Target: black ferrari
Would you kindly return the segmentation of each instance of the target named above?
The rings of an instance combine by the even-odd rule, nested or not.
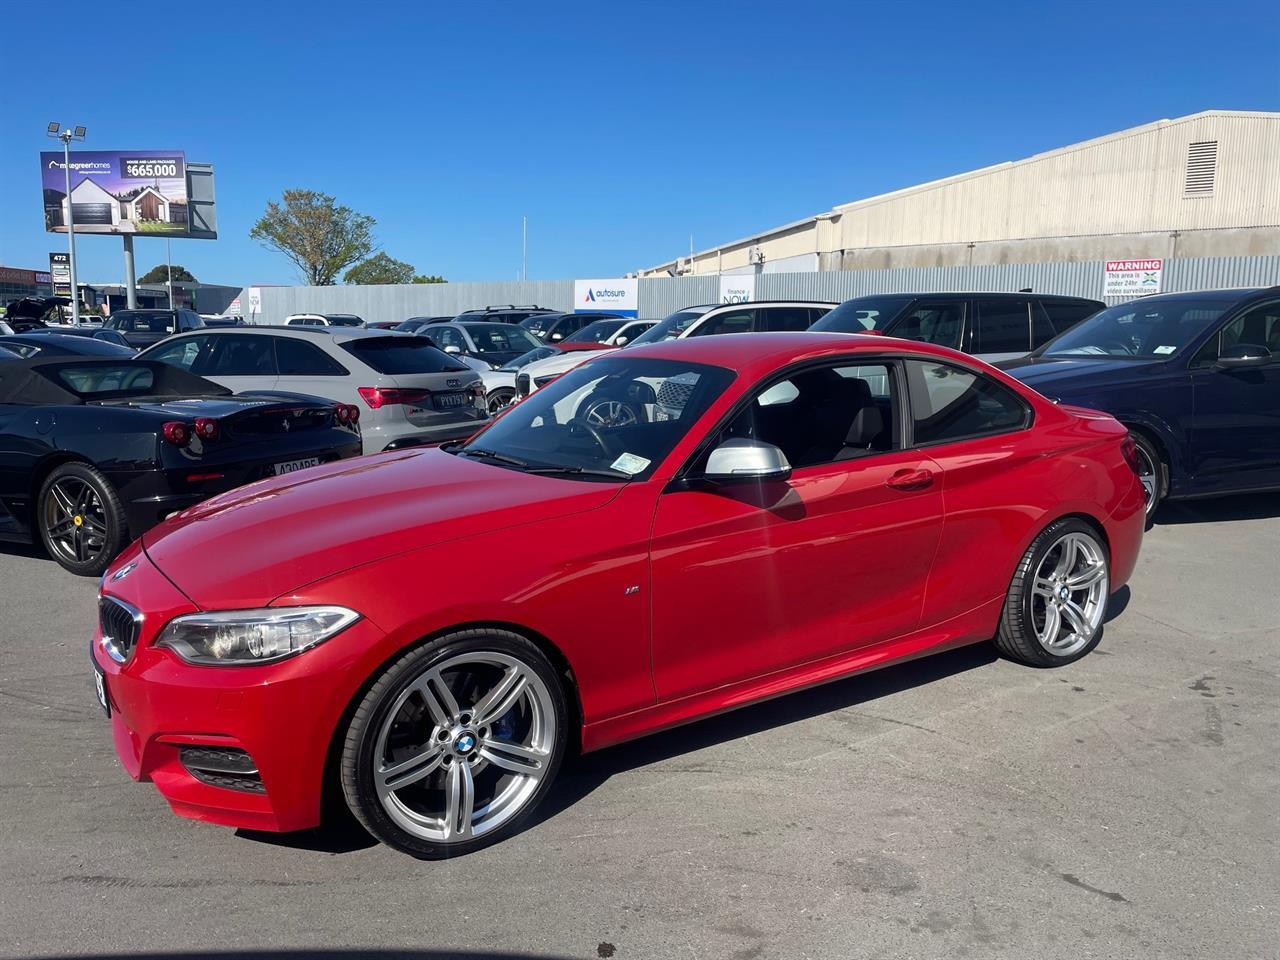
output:
[[[64,568],[79,575],[99,575],[126,544],[171,514],[233,487],[361,453],[357,407],[311,397],[269,392],[233,394],[223,387],[163,362],[64,356],[0,361],[0,540],[41,543]]]

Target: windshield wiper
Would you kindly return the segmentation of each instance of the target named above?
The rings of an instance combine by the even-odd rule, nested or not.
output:
[[[458,455],[482,458],[514,466],[521,469],[526,469],[530,466],[526,461],[484,448],[462,448],[455,451]]]
[[[586,468],[578,466],[534,466],[527,468],[526,473],[544,475],[555,474],[579,476],[591,476],[615,479],[630,480],[633,476],[622,471],[600,468]]]

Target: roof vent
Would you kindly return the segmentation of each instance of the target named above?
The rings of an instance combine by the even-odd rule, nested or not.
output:
[[[1218,148],[1218,140],[1191,143],[1188,147],[1187,162],[1184,186],[1184,197],[1213,196]]]

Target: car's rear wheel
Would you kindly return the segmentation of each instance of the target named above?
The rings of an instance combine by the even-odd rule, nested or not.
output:
[[[1023,556],[1012,579],[995,642],[1002,654],[1033,666],[1055,666],[1069,663],[1086,655],[1101,638],[1110,585],[1108,550],[1095,529],[1083,520],[1068,518],[1052,524],[1035,539]]]
[[[36,522],[43,545],[52,558],[68,571],[81,576],[99,576],[128,541],[126,520],[122,506],[111,484],[99,471],[86,463],[72,462],[56,466],[41,484],[36,511]]]
[[[1134,430],[1129,433],[1136,447],[1138,466],[1138,474],[1144,490],[1146,519],[1150,525],[1156,510],[1166,494],[1168,485],[1168,470],[1157,446],[1149,437],[1139,431]]]
[[[534,644],[513,632],[480,629],[459,631],[411,650],[385,670],[358,705],[347,730],[341,760],[342,787],[350,810],[375,837],[398,849],[423,859],[441,859],[465,854],[497,842],[518,831],[549,790],[563,757],[569,722],[563,687],[554,667]]]
[[[486,401],[490,416],[495,415],[515,400],[515,391],[507,388],[500,388],[487,394]]]

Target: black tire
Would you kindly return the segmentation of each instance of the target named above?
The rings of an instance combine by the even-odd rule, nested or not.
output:
[[[495,629],[467,629],[450,634],[408,650],[382,672],[359,703],[346,730],[339,766],[342,791],[350,811],[375,838],[394,848],[421,859],[436,860],[466,855],[501,841],[520,831],[550,790],[565,754],[571,719],[560,675],[539,648],[518,634]],[[437,668],[465,655],[495,655],[514,659],[541,680],[548,695],[547,705],[554,716],[554,743],[541,767],[541,780],[510,817],[488,831],[466,839],[447,841],[412,834],[392,817],[378,795],[374,768],[383,760],[377,755],[380,735],[401,695],[413,684]],[[441,765],[420,782],[430,790],[437,774],[447,778],[449,768]],[[457,697],[464,714],[475,704]],[[428,742],[434,743],[434,734],[428,733]],[[441,746],[437,749],[446,754],[449,748]]]
[[[512,402],[515,398],[515,390],[506,388],[500,388],[487,394],[486,401],[488,411],[491,416],[495,415]]]
[[[77,576],[99,577],[129,541],[126,515],[112,484],[98,470],[86,463],[68,462],[55,467],[44,480],[32,509],[33,522],[42,544],[51,557],[65,569]],[[69,509],[65,494],[67,490],[92,492],[83,502],[78,501]],[[66,523],[70,524],[70,534],[66,533]]]
[[[1143,476],[1145,490],[1149,481],[1154,484],[1151,497],[1147,500],[1146,511],[1147,529],[1151,527],[1155,513],[1168,491],[1168,467],[1157,444],[1144,432],[1131,429],[1130,434],[1137,448],[1140,466],[1149,467],[1152,472],[1149,480]]]
[[[1109,557],[1105,542],[1094,527],[1080,519],[1069,518],[1057,521],[1042,531],[1024,553],[1012,578],[994,642],[1000,653],[1008,658],[1027,665],[1039,667],[1052,667],[1065,665],[1083,657],[1096,647],[1102,636],[1106,602],[1110,584]],[[1070,653],[1063,655],[1050,650],[1040,641],[1034,608],[1034,586],[1036,575],[1045,559],[1068,534],[1083,536],[1093,543],[1105,566],[1106,584],[1102,592],[1103,615],[1084,644]]]

